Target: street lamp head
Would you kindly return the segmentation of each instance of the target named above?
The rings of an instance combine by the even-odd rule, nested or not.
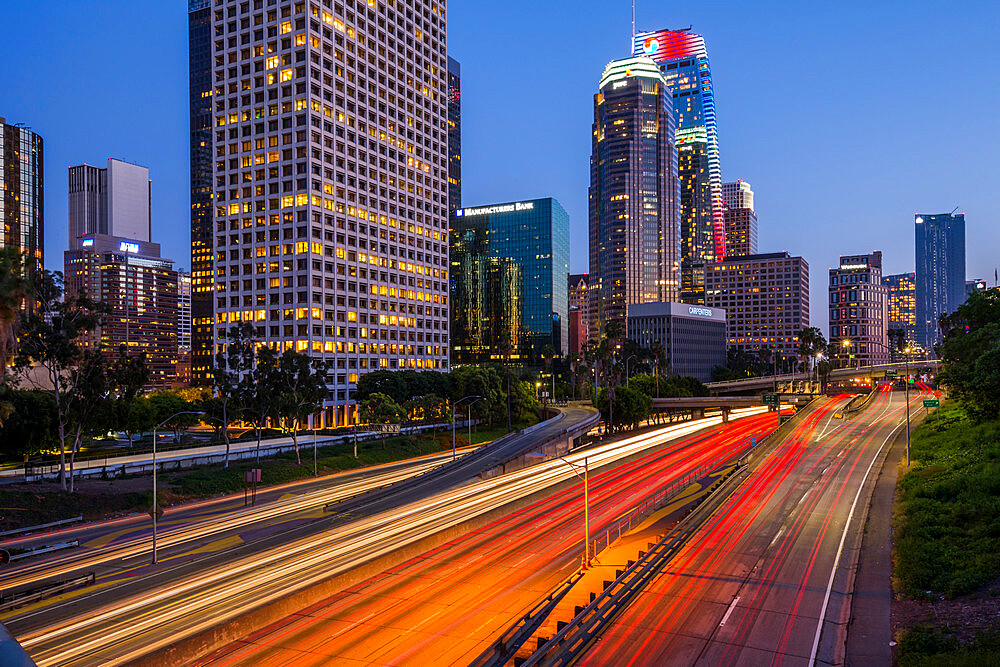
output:
[[[843,347],[847,347],[851,345],[851,340],[849,339],[843,339],[841,343]]]

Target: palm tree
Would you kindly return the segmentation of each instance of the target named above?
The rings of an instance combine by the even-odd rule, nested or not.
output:
[[[656,385],[656,394],[659,398],[659,386],[660,366],[665,366],[667,362],[665,349],[661,341],[655,340],[650,345],[649,350],[650,354],[653,358],[654,364],[654,374]]]
[[[22,254],[15,247],[5,247],[0,250],[0,382],[4,378],[9,360],[13,355],[17,340],[18,321],[22,309],[30,291],[30,281],[28,277],[28,267]]]

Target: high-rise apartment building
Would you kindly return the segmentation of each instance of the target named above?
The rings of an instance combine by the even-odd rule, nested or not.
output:
[[[933,346],[941,341],[941,334],[938,321],[941,316],[954,312],[965,300],[966,259],[964,214],[916,214],[915,219],[916,330],[919,343],[933,356]]]
[[[110,158],[106,169],[83,165],[69,167],[69,248],[63,255],[66,294],[81,294],[104,304],[108,311],[99,328],[88,340],[88,344],[99,344],[110,362],[117,357],[122,346],[129,354],[146,353],[151,376],[146,388],[164,388],[172,385],[177,372],[179,327],[178,316],[178,274],[172,267],[173,261],[160,257],[160,245],[151,241],[151,184],[147,168]]]
[[[606,67],[595,96],[589,198],[589,272],[591,292],[592,337],[596,337],[608,321],[615,320],[625,325],[628,305],[657,301],[678,301],[680,285],[680,200],[673,106],[666,80],[655,63],[645,56],[610,62]]]
[[[29,256],[42,266],[44,258],[44,201],[43,140],[38,134],[18,124],[9,124],[0,116],[0,248],[12,247]]]
[[[829,335],[830,353],[836,367],[863,366],[888,363],[890,356],[887,333],[887,288],[882,282],[882,255],[879,250],[869,254],[863,255],[841,256],[839,267],[829,269]]]
[[[461,201],[461,81],[460,62],[448,56],[448,102],[447,111],[448,133],[448,190],[449,214],[462,206]]]
[[[183,271],[177,271],[178,284],[177,288],[178,300],[177,337],[179,354],[186,355],[190,353],[192,344],[191,337],[191,273]]]
[[[122,347],[129,354],[145,353],[150,376],[146,389],[166,388],[173,385],[178,363],[178,277],[171,260],[161,259],[159,243],[96,234],[78,238],[76,245],[65,252],[64,261],[65,287],[67,294],[81,294],[104,304],[108,311],[99,328],[88,342],[99,345],[109,361],[117,358]]]
[[[681,185],[681,252],[682,258],[681,301],[702,304],[704,296],[705,263],[723,260],[727,255],[725,225],[721,186],[721,165],[719,157],[714,91],[704,38],[685,29],[636,33],[634,37],[633,55],[650,57],[661,71],[671,92],[676,125],[676,139],[679,156],[679,174]]]
[[[569,354],[580,354],[585,344],[589,341],[591,321],[590,306],[589,274],[569,274],[568,281],[569,317],[568,350]]]
[[[543,346],[550,345],[562,356],[567,352],[568,316],[567,280],[569,259],[569,217],[556,199],[544,198],[456,209],[451,219],[451,272],[452,358],[455,364],[508,359],[517,364],[540,365]]]
[[[739,180],[722,184],[722,192],[726,239],[726,256],[741,256],[758,254],[758,235],[757,218],[754,207],[754,194],[750,186],[746,181]]]
[[[341,425],[355,420],[353,389],[360,374],[376,369],[448,369],[447,92],[446,19],[444,5],[432,0],[365,3],[217,0],[209,6],[198,1],[190,7],[192,117],[201,113],[204,94],[212,101],[210,193],[212,213],[210,235],[205,236],[201,217],[192,221],[193,297],[199,297],[195,251],[205,242],[213,253],[214,349],[224,349],[230,330],[239,322],[253,322],[260,340],[274,348],[290,348],[331,359],[333,366],[323,424]],[[212,86],[206,90],[196,84],[205,69],[205,53]],[[203,13],[208,10],[208,51],[204,52]],[[196,340],[201,315],[193,302]],[[192,195],[199,189],[193,176]]]
[[[917,346],[916,331],[915,294],[915,276],[913,272],[899,274],[883,275],[882,282],[886,289],[887,309],[886,324],[887,330],[903,330],[905,347],[912,348]],[[890,340],[890,348],[894,348],[895,343]]]
[[[217,61],[213,54],[213,46],[218,37],[213,30],[213,15],[210,0],[189,0],[189,63],[190,175],[192,312],[191,379],[196,386],[210,384],[214,349],[214,329],[215,253],[213,245],[215,233],[213,192],[215,161],[213,153],[213,113],[214,71]]]
[[[724,308],[726,312],[728,346],[753,351],[767,349],[775,360],[794,358],[798,353],[798,334],[809,326],[810,316],[809,283],[809,267],[804,258],[791,256],[785,252],[729,258],[706,266],[706,306]]]
[[[147,168],[115,159],[109,159],[106,169],[84,164],[70,167],[68,176],[69,190],[69,248],[76,248],[82,238],[99,234],[137,241],[151,241],[151,184]]]

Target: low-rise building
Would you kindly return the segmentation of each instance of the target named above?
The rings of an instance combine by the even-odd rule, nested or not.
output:
[[[670,302],[656,302],[629,305],[627,331],[628,338],[648,350],[655,342],[662,345],[670,368],[677,374],[694,377],[704,382],[711,381],[713,368],[726,364],[727,315],[725,309]]]

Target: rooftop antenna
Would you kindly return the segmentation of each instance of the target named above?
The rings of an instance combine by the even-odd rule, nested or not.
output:
[[[629,47],[629,51],[630,55],[634,50],[635,36],[636,32],[635,25],[635,0],[632,0],[632,32],[632,38]]]
[[[951,212],[951,213],[948,215],[953,216],[955,212],[959,207],[960,206],[956,206]]]

